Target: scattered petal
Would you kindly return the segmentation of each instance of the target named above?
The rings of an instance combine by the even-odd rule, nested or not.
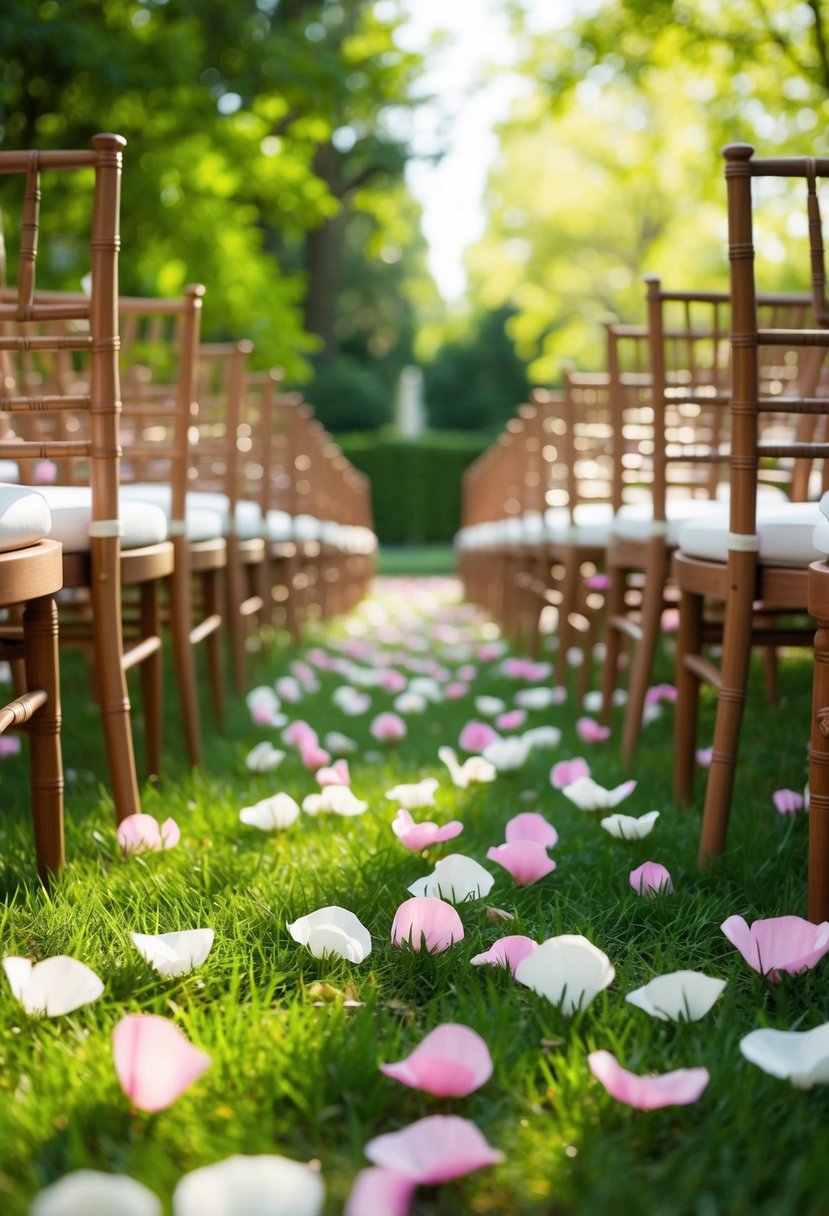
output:
[[[88,966],[73,958],[60,954],[33,964],[31,959],[11,956],[3,959],[3,968],[13,993],[29,1016],[60,1017],[98,999],[104,989],[103,982]]]
[[[671,894],[674,890],[670,873],[661,863],[647,861],[632,871],[629,876],[631,887],[639,894],[653,899],[660,894]]]
[[[140,854],[146,852],[158,851],[174,847],[180,841],[180,830],[173,818],[168,818],[161,825],[154,817],[147,814],[139,813],[128,816],[119,823],[117,830],[118,842],[125,856]]]
[[[499,714],[496,719],[495,724],[499,731],[511,731],[520,729],[524,724],[527,717],[526,711],[520,708],[516,708]]]
[[[750,927],[742,917],[735,915],[723,922],[721,930],[750,966],[771,981],[778,981],[781,972],[796,974],[814,967],[829,950],[829,922],[814,924],[797,916],[791,915],[755,920]]]
[[[367,1143],[364,1150],[370,1161],[383,1168],[410,1178],[418,1184],[435,1185],[460,1177],[476,1169],[503,1161],[503,1154],[491,1147],[474,1124],[460,1117],[435,1115],[421,1119],[396,1132],[377,1137]]]
[[[490,724],[472,720],[463,727],[459,737],[459,746],[462,751],[474,753],[482,753],[487,746],[501,738]]]
[[[324,736],[323,743],[325,748],[334,755],[349,754],[356,752],[358,749],[358,744],[353,740],[341,732],[337,731],[330,731]]]
[[[656,1076],[639,1076],[623,1069],[611,1052],[597,1051],[588,1054],[588,1064],[593,1075],[615,1099],[640,1110],[652,1110],[671,1105],[688,1105],[698,1100],[711,1078],[706,1068],[681,1069]]]
[[[483,1038],[473,1030],[461,1024],[445,1023],[438,1026],[427,1035],[408,1057],[395,1063],[379,1065],[380,1071],[410,1087],[422,1090],[439,1097],[460,1097],[469,1095],[488,1081],[492,1074],[493,1064],[487,1045]]]
[[[514,771],[523,766],[529,755],[532,745],[525,737],[513,736],[506,738],[498,738],[486,746],[483,751],[483,758],[494,766],[498,772],[507,771]]]
[[[416,1183],[410,1178],[392,1171],[376,1167],[362,1169],[356,1176],[342,1216],[409,1216]]]
[[[487,696],[483,695],[475,698],[474,705],[476,712],[485,717],[494,717],[502,713],[506,710],[506,704],[502,699],[494,696]]]
[[[437,778],[426,778],[417,783],[396,785],[385,793],[386,798],[397,803],[402,808],[409,811],[435,805],[435,794],[439,784]]]
[[[414,852],[419,852],[434,844],[454,838],[463,830],[463,824],[455,819],[444,825],[439,825],[429,822],[415,822],[408,811],[401,808],[391,826],[393,831],[403,845]]]
[[[637,784],[636,779],[630,779],[611,789],[607,789],[597,783],[590,776],[580,776],[562,789],[562,793],[582,811],[590,812],[615,807],[633,792]]]
[[[30,1216],[162,1216],[162,1206],[157,1196],[144,1185],[125,1175],[109,1174],[89,1169],[81,1169],[68,1174],[43,1190],[35,1197],[30,1210]]]
[[[464,937],[463,925],[454,907],[440,899],[428,897],[414,897],[401,904],[395,913],[391,934],[392,945],[399,946],[406,942],[416,951],[423,949],[430,953],[442,952]]]
[[[235,1155],[224,1160],[192,1171],[181,1178],[173,1194],[173,1216],[321,1216],[325,1194],[323,1181],[318,1171],[305,1164],[277,1155]]]
[[[113,1032],[113,1053],[115,1068],[124,1093],[137,1108],[150,1112],[160,1111],[170,1106],[180,1094],[201,1076],[211,1063],[210,1057],[193,1046],[179,1028],[166,1018],[149,1014],[129,1014],[120,1019]]]
[[[151,966],[164,978],[173,978],[187,973],[203,964],[212,947],[214,940],[214,931],[211,927],[156,935],[149,935],[132,932],[130,935],[138,951],[147,963]]]
[[[438,749],[438,757],[448,768],[453,785],[457,788],[467,788],[470,784],[481,783],[488,783],[494,780],[497,774],[495,767],[481,756],[469,756],[463,764],[459,764],[455,751],[450,746],[443,746]]]
[[[335,785],[350,786],[350,774],[347,760],[341,758],[329,767],[322,767],[316,771],[315,778],[320,786]]]
[[[577,720],[576,725],[576,731],[583,742],[588,742],[592,743],[605,741],[610,737],[611,731],[610,727],[601,725],[589,717],[582,717]]]
[[[616,839],[625,840],[641,840],[650,834],[660,813],[655,810],[638,817],[616,813],[600,820],[600,826]]]
[[[544,845],[530,840],[518,840],[489,848],[487,854],[488,859],[503,867],[520,887],[530,885],[551,873],[556,867],[556,862],[550,858]]]
[[[713,756],[713,747],[709,747],[705,748],[697,749],[695,756],[697,765],[702,768],[709,768],[712,762]]]
[[[571,759],[562,761],[553,766],[550,773],[550,781],[554,788],[562,789],[575,783],[578,779],[590,776],[590,769],[586,760],[580,756]]]
[[[432,874],[425,876],[409,885],[408,889],[414,896],[436,897],[456,903],[484,897],[490,892],[494,883],[494,877],[474,859],[458,854],[451,854],[436,863]]]
[[[249,771],[258,772],[266,772],[274,770],[281,763],[285,756],[285,752],[276,748],[268,741],[263,741],[254,747],[248,754],[245,761],[246,767]]]
[[[775,808],[780,815],[792,814],[805,807],[805,799],[803,795],[795,791],[785,788],[777,790],[773,793],[772,797]]]
[[[487,965],[508,967],[514,977],[517,966],[530,954],[537,948],[536,941],[524,935],[508,935],[497,940],[487,951],[477,954],[470,960],[472,965]]]
[[[377,715],[371,724],[370,730],[373,737],[381,742],[395,742],[404,738],[407,732],[406,723],[396,714],[388,712]]]
[[[789,1080],[794,1087],[807,1090],[817,1084],[829,1084],[829,1021],[807,1031],[793,1031],[789,1032],[768,1028],[754,1030],[740,1040],[740,1050],[744,1057],[767,1073],[778,1078]]]
[[[245,824],[266,831],[282,830],[291,826],[299,816],[301,810],[295,800],[285,793],[278,793],[251,806],[242,808],[239,814],[240,821]]]
[[[372,946],[369,932],[351,911],[335,905],[322,908],[297,919],[287,926],[291,937],[300,944],[305,946],[316,959],[332,954],[354,963],[360,963],[370,954]]]
[[[506,825],[505,836],[507,843],[513,843],[520,840],[531,841],[550,849],[558,842],[558,835],[556,829],[538,812],[523,812],[510,819]]]
[[[346,817],[350,817],[362,814],[368,809],[368,803],[357,799],[349,787],[342,785],[332,785],[323,787],[321,793],[306,796],[302,804],[303,811],[313,817],[323,813],[332,813]]]
[[[581,935],[561,935],[546,940],[516,967],[515,979],[560,1008],[562,1013],[569,1016],[581,1009],[585,1009],[600,991],[609,985],[615,977],[615,970],[604,953]]]
[[[544,725],[531,728],[523,733],[522,739],[532,748],[539,748],[554,749],[559,745],[561,738],[561,730],[551,725]]]
[[[647,984],[627,994],[626,1000],[659,1020],[668,1021],[697,1021],[708,1013],[725,988],[727,981],[692,970],[679,970],[656,977]]]

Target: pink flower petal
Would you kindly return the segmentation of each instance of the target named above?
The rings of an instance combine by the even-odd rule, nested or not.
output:
[[[360,1171],[356,1177],[344,1209],[344,1216],[409,1216],[416,1183],[410,1178],[386,1169],[372,1167]]]
[[[339,759],[332,766],[319,768],[315,773],[315,777],[320,786],[331,785],[343,785],[350,786],[350,774],[347,760],[343,759]]]
[[[400,672],[392,668],[383,672],[380,682],[380,687],[386,691],[393,694],[397,694],[403,691],[407,685],[406,677]]]
[[[588,1054],[588,1064],[592,1073],[612,1097],[640,1110],[652,1110],[671,1105],[687,1105],[697,1101],[711,1079],[706,1068],[681,1069],[656,1076],[640,1076],[623,1069],[615,1057],[609,1051],[597,1051]]]
[[[486,856],[504,868],[520,886],[530,885],[552,872],[556,867],[556,862],[550,858],[544,845],[528,840],[518,840],[489,848]]]
[[[639,894],[652,899],[661,894],[671,894],[674,890],[670,873],[662,864],[652,861],[647,861],[637,868],[631,871],[629,877],[632,888]]]
[[[19,736],[0,734],[0,757],[5,757],[20,753],[21,749],[21,740]]]
[[[180,841],[180,830],[174,819],[168,818],[161,826],[153,816],[139,813],[128,816],[117,826],[117,840],[125,856],[160,850],[175,846]]]
[[[517,965],[536,949],[536,941],[524,935],[509,935],[499,939],[486,951],[475,956],[470,960],[473,965],[488,965],[508,967],[514,976]]]
[[[550,774],[550,781],[554,788],[562,789],[571,784],[580,777],[587,777],[591,774],[588,762],[583,757],[576,757],[571,759],[562,761],[554,765]]]
[[[709,768],[713,758],[713,747],[697,749],[696,754],[696,762],[699,767],[704,768]]]
[[[324,766],[328,765],[332,758],[329,752],[314,742],[301,743],[299,749],[300,753],[300,757],[306,769],[310,772],[315,772]]]
[[[281,739],[286,745],[300,748],[304,746],[318,743],[318,734],[305,720],[296,720],[288,725],[282,733]]]
[[[444,825],[438,825],[431,822],[415,822],[408,811],[401,808],[392,824],[392,830],[404,846],[414,852],[418,852],[434,844],[454,838],[463,830],[463,824],[459,821],[451,821]]]
[[[488,1081],[492,1074],[493,1064],[486,1042],[476,1032],[461,1024],[443,1023],[427,1035],[407,1058],[391,1064],[380,1064],[380,1071],[408,1086],[442,1097],[459,1097],[469,1095]]]
[[[779,814],[793,814],[797,811],[804,808],[805,802],[803,795],[798,792],[785,788],[777,790],[773,793],[772,798],[775,808]]]
[[[459,681],[455,681],[446,685],[443,693],[445,700],[452,701],[461,699],[466,696],[469,690],[469,684]]]
[[[490,724],[472,720],[463,727],[459,737],[459,746],[461,750],[476,754],[482,753],[485,748],[500,738],[497,732]]]
[[[610,727],[601,725],[594,720],[588,717],[582,717],[577,720],[576,725],[576,730],[583,742],[602,742],[606,740],[610,737],[611,731]]]
[[[671,703],[675,703],[677,698],[677,691],[674,685],[666,683],[662,683],[649,687],[645,696],[645,705],[650,706],[655,705],[662,701],[667,701]]]
[[[417,1184],[436,1185],[462,1176],[474,1170],[503,1161],[503,1154],[491,1147],[474,1124],[460,1117],[435,1115],[424,1118],[396,1132],[376,1137],[365,1145],[366,1156],[376,1165],[407,1177]]]
[[[430,953],[441,952],[464,938],[463,924],[457,912],[451,904],[435,897],[415,896],[403,902],[398,908],[394,917],[391,934],[392,945],[399,946],[407,942],[416,952],[424,948]]]
[[[371,735],[380,742],[395,742],[404,738],[407,732],[406,724],[399,715],[389,712],[385,712],[376,716],[370,727]]]
[[[496,727],[500,730],[509,731],[520,729],[524,724],[528,715],[525,710],[519,708],[507,711],[501,714],[496,718],[495,723]]]
[[[829,920],[817,925],[794,915],[755,920],[750,927],[742,917],[735,915],[723,922],[721,930],[750,966],[770,980],[777,981],[782,971],[793,974],[813,968],[829,950]]]
[[[174,1023],[162,1017],[148,1014],[131,1014],[122,1018],[113,1030],[113,1055],[116,1072],[125,1094],[137,1108],[151,1112],[165,1109],[209,1067],[211,1061],[208,1055],[194,1047]]]
[[[508,844],[521,840],[532,841],[547,848],[551,848],[557,843],[558,835],[556,829],[538,812],[525,812],[517,815],[508,821],[505,832],[505,838]]]
[[[601,591],[606,591],[610,585],[610,576],[602,572],[598,572],[585,578],[584,581],[585,587],[590,590]]]

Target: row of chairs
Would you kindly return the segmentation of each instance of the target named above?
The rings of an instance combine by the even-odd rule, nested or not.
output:
[[[682,803],[692,799],[700,689],[706,683],[717,691],[716,725],[703,814],[699,859],[704,863],[725,848],[751,648],[763,646],[768,690],[775,695],[777,646],[811,643],[815,632],[806,610],[819,619],[810,772],[809,916],[819,921],[829,918],[829,610],[829,520],[825,519],[829,382],[824,364],[829,337],[817,182],[829,173],[829,161],[808,158],[760,159],[748,145],[731,145],[725,154],[731,279],[729,292],[667,291],[656,277],[646,279],[646,322],[638,326],[606,322],[607,366],[598,372],[565,371],[561,393],[537,391],[465,476],[463,525],[456,541],[466,592],[494,612],[507,633],[538,646],[542,606],[557,613],[556,681],[565,681],[568,656],[579,639],[589,652],[603,610],[605,651],[601,684],[603,721],[609,722],[623,654],[630,664],[621,754],[629,764],[636,754],[665,609],[678,610],[675,727],[675,796]],[[808,233],[811,290],[800,295],[760,294],[755,283],[754,228],[758,200],[769,196],[766,178],[800,186],[806,208],[791,221]],[[590,661],[582,667],[581,693],[589,681]],[[721,646],[721,662],[715,666],[711,643]]]
[[[297,643],[307,622],[347,610],[363,595],[374,567],[368,480],[347,461],[300,395],[282,392],[279,372],[253,373],[251,342],[203,343],[199,334],[205,287],[189,285],[177,299],[133,299],[118,294],[119,189],[124,139],[107,134],[94,137],[92,152],[0,152],[0,175],[23,176],[24,195],[17,248],[17,286],[0,288],[0,604],[8,609],[2,624],[2,654],[12,662],[16,696],[0,713],[0,730],[25,724],[31,740],[32,798],[38,871],[44,879],[60,870],[64,855],[58,641],[86,647],[102,721],[113,801],[118,821],[141,810],[126,673],[140,669],[148,773],[158,775],[162,766],[162,634],[168,623],[185,748],[191,765],[202,759],[202,739],[195,648],[203,642],[215,719],[222,723],[226,650],[235,694],[244,689],[246,652],[284,626]],[[90,293],[35,289],[42,181],[52,188],[56,173],[92,171]],[[52,240],[61,230],[47,223],[43,232]]]

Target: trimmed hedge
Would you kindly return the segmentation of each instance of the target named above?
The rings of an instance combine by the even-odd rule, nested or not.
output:
[[[428,432],[415,440],[407,440],[386,431],[335,436],[348,459],[371,479],[375,530],[381,543],[396,544],[418,544],[450,541],[459,527],[460,513],[461,475],[466,468],[492,441],[488,435],[453,432]]]

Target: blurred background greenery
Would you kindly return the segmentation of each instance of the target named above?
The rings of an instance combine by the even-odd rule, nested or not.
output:
[[[466,296],[444,300],[430,272],[421,212],[406,170],[418,156],[418,115],[440,103],[424,86],[441,36],[417,49],[400,33],[423,0],[4,0],[0,8],[0,147],[83,147],[97,130],[115,130],[128,138],[123,184],[121,284],[126,293],[174,295],[190,280],[206,283],[205,336],[253,338],[260,366],[281,364],[355,460],[391,489],[376,513],[388,540],[444,540],[457,525],[457,471],[492,439],[534,383],[555,384],[564,359],[585,367],[603,364],[600,318],[612,313],[631,321],[643,318],[642,274],[658,273],[669,286],[726,288],[724,184],[719,150],[727,141],[748,140],[764,154],[825,154],[829,96],[829,20],[823,0],[516,0],[480,0],[480,19],[509,16],[511,53],[477,78],[480,88],[501,71],[523,82],[499,125],[483,203],[485,231],[469,236]],[[399,439],[391,432],[401,371],[410,365],[422,368],[427,433],[410,456],[405,485],[430,476],[424,507],[408,537],[400,520]],[[86,266],[84,248],[71,240],[76,211],[69,195],[43,241],[43,286],[75,287]],[[767,286],[796,288],[786,247],[806,234],[789,230],[787,200],[781,196],[757,242]],[[13,232],[16,201],[1,198]],[[458,431],[454,444],[434,436]]]

